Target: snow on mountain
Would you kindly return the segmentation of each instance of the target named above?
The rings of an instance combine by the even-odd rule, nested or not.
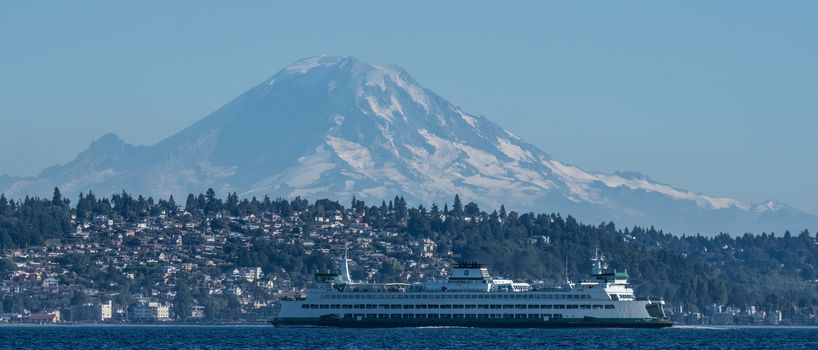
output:
[[[586,171],[559,161],[483,117],[472,115],[419,85],[407,72],[397,66],[369,64],[346,56],[318,56],[297,61],[193,125],[151,147],[135,147],[126,144],[114,135],[105,135],[70,163],[46,169],[37,178],[2,178],[0,190],[13,197],[29,194],[47,195],[55,185],[70,195],[91,189],[98,193],[125,191],[162,196],[204,192],[210,186],[223,194],[232,190],[244,195],[327,197],[346,201],[354,195],[375,204],[399,194],[416,203],[445,203],[456,193],[489,209],[504,204],[511,209],[562,212],[589,222],[614,221],[621,225],[655,225],[674,232],[703,233],[796,230],[818,225],[818,219],[776,202],[753,204],[681,190],[652,180],[643,174],[627,173],[606,174]]]

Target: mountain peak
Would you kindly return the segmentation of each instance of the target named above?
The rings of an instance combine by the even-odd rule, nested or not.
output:
[[[91,149],[106,148],[115,147],[119,147],[126,144],[117,134],[110,132],[103,135],[99,138],[91,143],[90,147]]]
[[[403,68],[390,64],[374,64],[363,61],[353,56],[333,55],[322,55],[301,59],[284,68],[275,75],[278,76],[297,76],[321,71],[322,72],[332,71],[333,72],[345,71],[350,75],[359,78],[363,78],[370,85],[374,85],[383,86],[383,77],[390,77],[394,81],[405,80],[414,85],[418,85]]]
[[[326,67],[339,66],[346,63],[351,63],[362,62],[356,58],[351,56],[335,55],[319,55],[298,60],[283,69],[282,72],[294,74],[304,74],[315,68]]]
[[[423,87],[399,66],[367,63],[351,56],[332,55],[311,57],[296,61],[200,121],[151,147],[131,146],[114,134],[105,134],[70,163],[48,169],[36,178],[16,179],[0,178],[0,190],[13,195],[48,194],[56,184],[68,194],[91,189],[99,193],[127,191],[162,197],[202,192],[211,186],[218,192],[237,192],[246,195],[348,199],[354,196],[375,204],[399,194],[414,203],[446,203],[455,193],[486,208],[505,204],[516,210],[551,210],[570,214],[587,222],[613,221],[622,226],[655,224],[673,232],[704,233],[797,229],[816,223],[818,219],[771,201],[753,206],[731,199],[711,197],[661,184],[640,173],[609,174],[586,171],[551,158],[547,154],[485,118],[472,115]]]

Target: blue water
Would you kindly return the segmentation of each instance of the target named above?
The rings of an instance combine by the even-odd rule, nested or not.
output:
[[[454,328],[354,329],[312,328],[275,328],[268,326],[0,326],[0,349],[102,349],[125,348],[150,349],[232,349],[271,348],[294,349],[374,349],[389,348],[412,349],[518,349],[525,348],[607,349],[615,348],[634,349],[787,349],[818,349],[818,328],[690,328],[676,327],[668,329],[480,329]]]

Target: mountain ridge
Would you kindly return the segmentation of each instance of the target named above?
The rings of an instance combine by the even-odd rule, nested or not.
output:
[[[723,231],[734,233],[795,230],[818,226],[818,218],[778,202],[749,203],[677,189],[635,172],[604,173],[587,171],[557,160],[484,117],[472,115],[417,83],[402,67],[370,64],[349,56],[317,56],[296,61],[202,119],[152,146],[132,146],[113,134],[104,135],[68,164],[46,168],[38,177],[0,179],[0,190],[8,195],[47,194],[57,185],[68,195],[90,190],[104,193],[125,190],[161,196],[203,192],[210,186],[218,191],[254,195],[325,197],[343,200],[353,197],[376,202],[399,194],[414,202],[442,204],[457,192],[466,200],[497,208],[501,203],[516,210],[546,210],[571,214],[588,222],[612,220],[623,225],[656,225],[675,232],[716,234]]]

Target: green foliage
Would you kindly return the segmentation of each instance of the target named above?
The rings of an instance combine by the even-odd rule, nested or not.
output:
[[[709,304],[760,305],[783,308],[817,303],[818,251],[814,237],[805,230],[796,235],[750,234],[734,237],[723,234],[715,237],[675,236],[652,227],[617,229],[613,223],[590,225],[580,223],[570,215],[508,212],[503,205],[496,211],[484,212],[474,203],[463,204],[459,195],[455,195],[451,211],[448,204],[409,208],[402,196],[371,206],[353,197],[349,211],[336,201],[321,199],[311,203],[305,199],[240,199],[236,193],[229,193],[223,202],[211,188],[204,194],[186,196],[185,210],[192,215],[180,216],[173,198],[158,201],[124,192],[103,199],[90,192],[80,195],[75,209],[56,187],[51,199],[27,197],[19,201],[9,200],[0,194],[0,249],[42,245],[66,240],[73,227],[71,216],[73,209],[79,223],[103,214],[119,221],[132,223],[163,211],[183,222],[208,218],[210,230],[242,232],[243,228],[226,217],[233,216],[275,214],[285,218],[296,216],[304,223],[313,223],[315,218],[340,215],[361,220],[377,231],[400,232],[390,243],[411,246],[411,242],[426,238],[436,241],[438,256],[444,256],[451,261],[476,261],[488,264],[496,274],[511,278],[562,282],[567,267],[568,276],[575,280],[587,277],[591,270],[588,258],[596,245],[609,256],[612,269],[625,270],[632,276],[631,281],[642,295],[661,296],[672,302],[699,308]],[[236,266],[261,267],[267,272],[286,275],[294,281],[307,281],[311,273],[335,269],[331,256],[306,252],[304,248],[289,241],[276,241],[246,231],[251,240],[229,240],[223,251]],[[70,254],[59,259],[59,263],[72,273],[60,278],[66,284],[80,282],[91,285],[104,285],[113,281],[123,294],[119,304],[133,303],[127,291],[154,288],[162,278],[162,271],[156,266],[135,266],[128,269],[135,279],[126,281],[121,274],[102,271],[91,263],[95,257],[81,254]],[[178,310],[185,311],[194,299],[206,306],[209,314],[216,311],[237,316],[230,297],[215,298],[191,289],[182,281],[176,286]],[[392,255],[393,261],[384,262],[375,278],[380,281],[396,280],[404,267],[393,262],[418,258],[416,254]],[[3,310],[32,306],[29,301],[3,297]],[[201,235],[183,235],[183,245],[189,247],[203,244]],[[0,274],[5,277],[15,268],[11,261],[1,261]],[[143,243],[136,237],[127,237],[123,243],[126,248],[137,247]]]
[[[63,200],[56,188],[54,199],[50,200],[34,197],[27,197],[21,201],[8,200],[0,194],[0,249],[4,249],[40,245],[47,240],[53,238],[62,239],[72,230],[70,211],[67,200]]]

